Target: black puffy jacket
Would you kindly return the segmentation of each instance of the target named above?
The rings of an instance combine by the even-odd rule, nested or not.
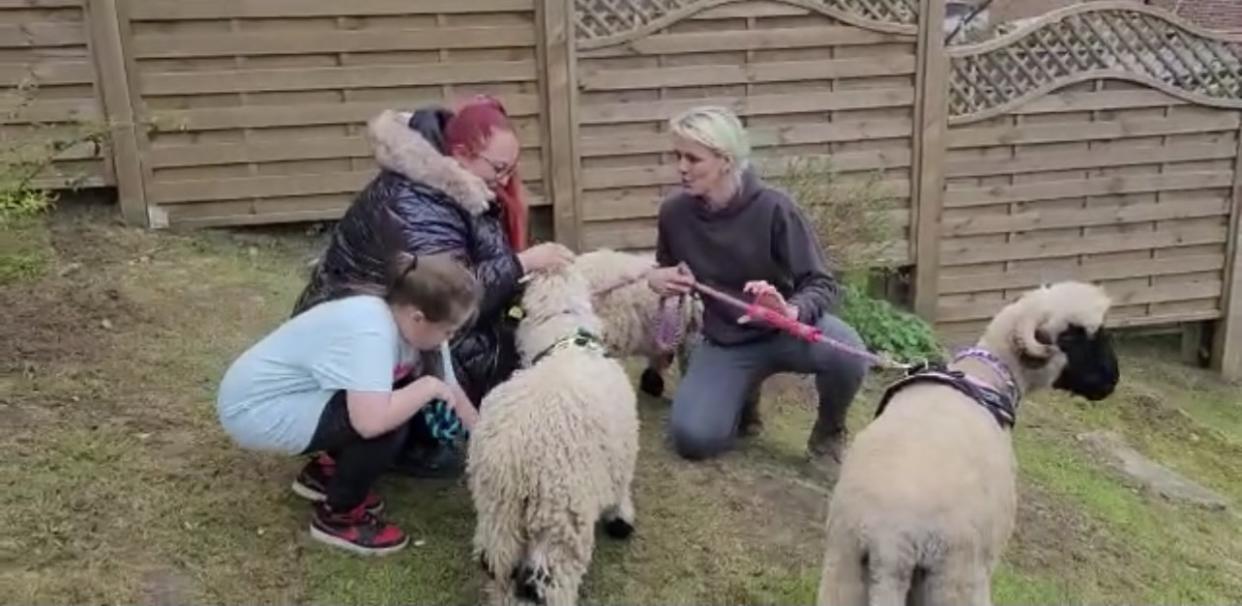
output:
[[[519,279],[524,273],[504,230],[501,206],[490,202],[491,195],[484,182],[466,171],[443,153],[442,128],[452,113],[439,107],[408,114],[389,111],[376,116],[368,125],[368,135],[382,171],[361,191],[334,229],[329,246],[314,269],[311,279],[295,305],[294,315],[318,303],[352,293],[352,284],[384,285],[388,250],[379,232],[384,221],[395,219],[405,251],[415,254],[450,252],[471,269],[481,283],[482,297],[476,319],[460,331],[451,344],[455,369],[464,389],[477,406],[489,389],[508,377],[517,364],[511,323],[505,319],[508,307],[520,292]]]

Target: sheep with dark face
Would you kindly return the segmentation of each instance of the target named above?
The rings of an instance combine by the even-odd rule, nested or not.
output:
[[[1018,401],[1025,394],[1052,387],[1096,401],[1110,396],[1119,380],[1118,362],[1104,321],[1111,302],[1101,288],[1071,280],[1031,291],[999,311],[975,347],[958,355],[945,371],[910,375],[890,388],[881,401],[876,418],[857,436],[847,450],[829,506],[825,557],[817,600],[820,605],[991,604],[991,576],[1013,531],[1016,506],[1016,464],[1010,436]]]

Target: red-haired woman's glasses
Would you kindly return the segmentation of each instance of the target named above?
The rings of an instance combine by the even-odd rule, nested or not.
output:
[[[489,164],[495,173],[496,179],[500,180],[511,176],[515,169],[517,163],[512,163],[498,162],[480,154],[479,157]]]

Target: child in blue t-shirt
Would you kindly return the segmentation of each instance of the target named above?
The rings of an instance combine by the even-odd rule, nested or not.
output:
[[[369,490],[404,445],[409,418],[435,400],[445,401],[469,431],[478,413],[461,389],[419,368],[420,378],[394,391],[393,381],[418,368],[421,352],[435,350],[472,316],[479,297],[477,279],[464,267],[445,255],[414,257],[404,253],[398,256],[395,277],[384,294],[358,294],[322,303],[289,320],[241,355],[228,369],[218,389],[217,412],[224,430],[243,448],[289,454],[324,452],[333,465],[322,486],[308,488],[309,482],[295,482],[295,492],[315,501],[310,528],[311,537],[361,554],[383,554],[400,550],[409,540],[402,530],[378,518],[383,502]],[[323,465],[321,461],[312,460],[308,467]]]

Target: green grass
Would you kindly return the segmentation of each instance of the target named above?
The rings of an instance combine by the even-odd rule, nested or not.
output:
[[[300,461],[239,451],[223,435],[214,416],[214,388],[231,358],[285,318],[303,283],[305,263],[317,245],[292,228],[245,232],[151,233],[114,227],[107,210],[67,208],[29,227],[23,238],[42,254],[39,271],[16,273],[0,294],[7,315],[1,337],[21,354],[0,361],[0,525],[0,603],[303,603],[326,604],[467,603],[477,597],[478,571],[468,554],[474,515],[462,482],[385,478],[381,486],[393,517],[416,541],[406,552],[385,559],[363,559],[336,552],[307,539],[308,507],[287,489]],[[1177,349],[1164,342],[1126,343],[1123,385],[1116,396],[1095,405],[1056,395],[1041,395],[1023,405],[1016,436],[1021,470],[1019,525],[993,584],[996,603],[1236,603],[1242,600],[1242,543],[1237,516],[1165,501],[1131,486],[1074,438],[1082,432],[1109,428],[1148,455],[1242,504],[1242,390],[1177,363]],[[667,401],[642,401],[642,448],[636,483],[638,533],[627,543],[600,536],[583,595],[590,603],[811,603],[816,593],[827,487],[799,460],[813,413],[810,383],[781,376],[764,387],[765,433],[719,460],[694,465],[673,458],[664,442]],[[881,382],[877,377],[850,413],[850,426],[858,429],[870,419]]]
[[[50,261],[53,252],[42,217],[20,217],[0,220],[0,278],[0,287],[24,280],[34,280],[43,274]]]

